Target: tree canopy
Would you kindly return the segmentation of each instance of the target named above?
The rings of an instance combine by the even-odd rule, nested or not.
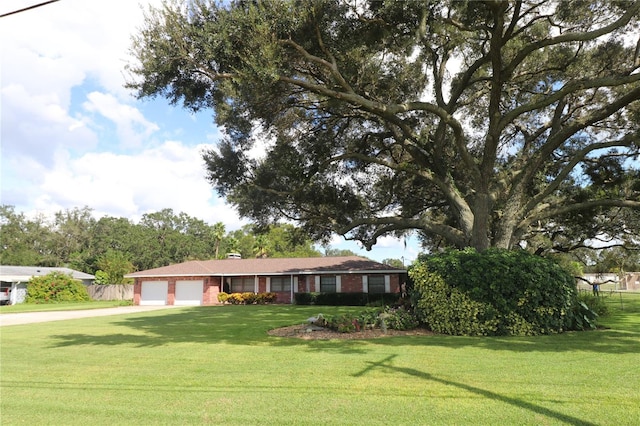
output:
[[[337,233],[372,247],[382,235],[418,232],[427,246],[512,248],[524,242],[539,242],[565,250],[599,236],[638,243],[638,228],[627,225],[624,217],[636,218],[640,207],[640,60],[639,1],[386,1],[382,0],[250,1],[223,2],[195,0],[165,2],[162,7],[147,11],[145,25],[133,39],[130,87],[140,98],[160,96],[192,110],[212,109],[224,136],[217,146],[203,154],[211,183],[244,216],[263,224],[283,218],[297,221],[318,240]]]
[[[144,214],[137,224],[125,218],[108,217],[94,218],[92,209],[88,207],[71,209],[56,212],[52,219],[42,216],[31,218],[15,211],[14,206],[0,205],[0,265],[68,267],[96,275],[99,284],[125,283],[124,275],[135,270],[143,270],[191,260],[224,259],[229,252],[239,252],[244,259],[259,255],[271,257],[306,257],[321,256],[306,233],[290,224],[285,224],[259,229],[247,224],[242,229],[226,232],[223,222],[210,225],[183,212],[175,213],[171,208]]]

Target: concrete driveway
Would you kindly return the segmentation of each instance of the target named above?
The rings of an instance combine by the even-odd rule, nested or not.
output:
[[[0,314],[0,326],[6,326],[45,322],[73,319],[103,316],[126,314],[151,311],[162,309],[171,309],[175,306],[124,306],[119,307],[83,310],[59,311],[38,312],[18,313],[10,313]]]

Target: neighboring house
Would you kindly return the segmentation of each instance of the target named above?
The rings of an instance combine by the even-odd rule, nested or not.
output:
[[[279,303],[292,303],[295,293],[314,292],[336,292],[395,293],[399,292],[401,281],[406,277],[406,270],[396,268],[361,257],[350,256],[346,257],[284,258],[234,259],[193,261],[132,273],[124,277],[134,279],[134,305],[209,305],[218,304],[218,293],[251,292],[256,293],[275,292]]]
[[[9,304],[21,303],[25,301],[27,293],[27,283],[32,277],[46,275],[52,272],[60,272],[66,274],[70,274],[73,278],[81,281],[86,286],[93,284],[95,276],[64,267],[46,267],[24,266],[16,266],[0,265],[0,272],[1,290],[9,296]]]
[[[614,273],[585,273],[579,283],[583,288],[587,286],[611,284],[614,290],[640,291],[640,272],[627,272],[621,275]]]

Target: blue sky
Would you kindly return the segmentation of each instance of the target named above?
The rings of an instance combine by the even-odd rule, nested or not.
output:
[[[142,7],[159,6],[160,0],[61,0],[55,3],[0,19],[1,101],[0,202],[28,215],[43,214],[49,217],[61,210],[87,206],[93,209],[96,217],[107,216],[124,217],[137,221],[143,214],[169,208],[203,220],[208,223],[223,222],[228,231],[237,229],[245,223],[225,201],[219,198],[206,180],[201,151],[215,145],[220,137],[209,110],[196,114],[171,105],[164,99],[137,101],[125,87],[125,65],[132,60],[128,55],[131,35],[142,25]],[[415,259],[419,251],[415,237],[404,241],[383,237],[372,251],[363,250],[355,243],[336,238],[331,247],[350,250],[379,261],[388,258],[404,259],[407,264]],[[1,0],[0,14],[37,4],[40,0]]]

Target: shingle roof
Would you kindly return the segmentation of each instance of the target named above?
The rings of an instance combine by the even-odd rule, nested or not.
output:
[[[291,258],[236,259],[231,259],[196,261],[191,261],[137,272],[126,275],[127,278],[146,277],[194,276],[271,275],[305,274],[314,273],[320,274],[337,273],[400,273],[407,272],[403,269],[399,269],[358,256],[349,256],[345,257],[325,257]]]
[[[91,280],[95,278],[93,275],[68,268],[60,267],[47,267],[25,266],[20,266],[0,265],[0,276],[3,281],[25,281],[34,276],[39,276],[46,275],[54,271],[66,274],[71,274],[73,278],[81,280]]]

